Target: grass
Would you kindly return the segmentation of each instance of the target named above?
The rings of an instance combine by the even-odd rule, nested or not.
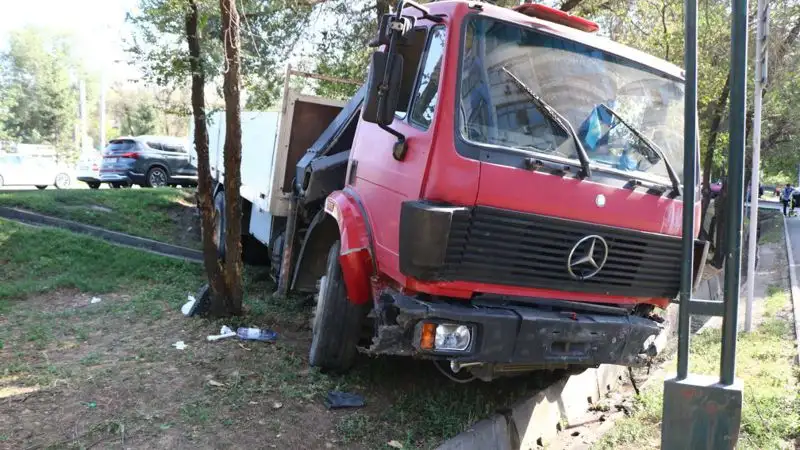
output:
[[[789,304],[787,292],[777,286],[769,286],[765,307],[764,320],[757,330],[749,334],[741,333],[738,338],[737,351],[737,376],[743,379],[745,388],[741,430],[738,449],[768,449],[793,448],[790,442],[800,437],[800,370],[792,364],[796,353],[793,336],[793,326],[786,314]],[[663,386],[655,382],[636,399],[632,416],[621,420],[614,427],[594,448],[599,449],[626,449],[657,448],[660,444],[660,432]],[[690,372],[699,374],[714,375],[719,374],[721,333],[718,328],[703,332],[692,339],[690,350]]]
[[[768,210],[763,210],[759,210],[760,236],[759,243],[764,244],[773,244],[783,242],[784,238],[784,229],[780,211]]]
[[[198,226],[194,225],[193,210],[193,190],[185,189],[163,188],[159,189],[62,190],[4,192],[0,191],[0,206],[20,208],[48,215],[160,241],[196,248],[200,248]]]
[[[197,447],[226,446],[236,448],[276,446],[280,448],[323,448],[331,438],[339,448],[381,448],[392,439],[403,443],[406,448],[431,448],[523,395],[540,388],[553,378],[535,376],[460,386],[445,379],[428,363],[402,358],[362,358],[348,375],[326,375],[307,366],[310,307],[302,298],[279,299],[272,296],[274,286],[263,273],[251,269],[245,273],[246,316],[222,320],[184,319],[178,311],[185,298],[203,282],[202,266],[111,245],[103,241],[65,231],[31,227],[0,220],[0,387],[6,377],[16,377],[17,388],[47,390],[43,401],[27,399],[24,414],[9,414],[8,407],[16,402],[0,401],[0,416],[15,420],[4,437],[13,448],[34,445],[74,448],[89,447],[101,438],[105,447],[139,436],[141,447],[165,448],[164,436],[178,436]],[[232,327],[253,325],[272,328],[280,334],[277,343],[205,342],[205,335],[215,334],[223,323]],[[327,412],[321,401],[330,389],[358,393],[366,398],[366,407],[355,411]],[[53,429],[70,429],[69,442],[56,432],[36,430],[35,439],[19,436],[15,430],[46,422],[60,421]],[[183,339],[189,347],[178,352],[170,344]],[[92,295],[102,298],[100,303],[88,304]],[[74,423],[82,423],[83,430],[74,431]],[[211,378],[223,386],[209,385]],[[322,439],[308,443],[309,436]]]

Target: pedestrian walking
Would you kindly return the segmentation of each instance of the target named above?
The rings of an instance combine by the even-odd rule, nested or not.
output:
[[[788,216],[787,209],[792,201],[793,197],[792,195],[794,190],[790,184],[786,184],[785,188],[781,191],[781,202],[783,206],[783,215]]]

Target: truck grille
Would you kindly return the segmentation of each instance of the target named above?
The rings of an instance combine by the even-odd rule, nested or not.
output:
[[[680,285],[681,239],[674,237],[493,208],[477,206],[467,213],[453,215],[443,264],[436,277],[441,280],[467,281],[614,295],[668,298],[677,296]],[[608,255],[605,263],[596,275],[585,280],[574,279],[567,269],[567,261],[571,250],[580,239],[592,235],[602,236],[608,246]]]

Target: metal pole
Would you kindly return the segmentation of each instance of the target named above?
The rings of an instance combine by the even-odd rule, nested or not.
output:
[[[747,296],[746,311],[744,327],[746,332],[750,332],[752,328],[752,315],[757,244],[758,206],[759,200],[758,195],[760,170],[761,113],[762,105],[762,84],[764,70],[762,56],[766,37],[765,22],[767,12],[765,8],[766,0],[758,0],[757,29],[755,48],[756,59],[755,64],[753,137],[753,148],[750,196],[750,219],[748,249],[747,287]]]
[[[725,226],[725,242],[723,246],[725,254],[725,270],[724,291],[725,313],[723,317],[722,348],[720,371],[720,384],[725,385],[733,384],[735,377],[735,360],[740,282],[743,203],[746,93],[747,60],[748,0],[733,0],[732,5],[732,19],[731,32],[732,40],[731,63],[731,87],[729,125],[730,135],[729,152],[728,189],[725,209],[728,213]]]
[[[678,358],[677,379],[682,380],[687,377],[688,371],[690,324],[691,319],[690,308],[693,280],[694,232],[694,209],[696,189],[697,135],[697,117],[696,113],[697,97],[697,0],[685,0],[685,69],[686,73],[685,90],[684,121],[684,162],[682,236],[682,253],[681,282],[678,331]]]
[[[106,97],[105,99],[106,91],[105,69],[101,75],[99,99],[99,147],[102,151],[106,144]]]
[[[86,139],[85,139],[87,127],[87,119],[86,96],[85,81],[81,79],[79,82],[79,110],[80,124],[79,149],[79,153],[83,151],[85,146]]]

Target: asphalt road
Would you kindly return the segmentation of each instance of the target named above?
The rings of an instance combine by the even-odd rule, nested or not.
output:
[[[800,217],[792,217],[786,219],[786,227],[789,235],[790,243],[789,243],[795,262],[800,261]],[[794,269],[796,271],[799,269],[796,266]],[[800,276],[800,272],[796,272],[799,277]]]

